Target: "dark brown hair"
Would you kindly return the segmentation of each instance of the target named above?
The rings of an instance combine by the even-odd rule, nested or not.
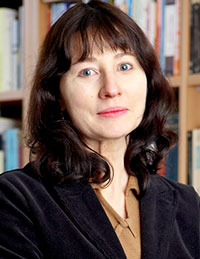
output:
[[[69,9],[50,29],[43,44],[36,70],[31,94],[28,118],[29,135],[28,144],[31,149],[31,154],[36,154],[35,165],[39,173],[44,177],[56,183],[78,181],[86,182],[90,181],[97,182],[103,182],[110,178],[110,172],[108,164],[105,159],[96,153],[87,151],[84,144],[79,136],[79,133],[74,126],[66,110],[63,118],[59,101],[60,97],[59,86],[60,79],[63,74],[69,70],[71,63],[71,48],[72,44],[76,44],[73,39],[75,35],[79,35],[82,46],[82,54],[79,60],[83,60],[91,53],[93,43],[102,51],[106,42],[114,50],[119,48],[125,51],[128,50],[134,52],[147,77],[148,89],[146,107],[143,118],[139,126],[135,130],[130,133],[129,144],[124,158],[126,170],[130,174],[136,175],[139,181],[141,193],[146,189],[148,181],[148,176],[157,172],[162,159],[176,141],[176,135],[169,131],[165,126],[166,119],[173,107],[174,102],[173,95],[173,91],[163,75],[153,49],[149,42],[142,31],[133,20],[120,10],[110,4],[98,1],[92,1],[87,4],[79,3],[75,6]],[[104,177],[99,179],[99,174],[104,172]]]

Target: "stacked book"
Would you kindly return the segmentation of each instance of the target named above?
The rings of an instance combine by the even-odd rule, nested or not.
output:
[[[4,171],[10,170],[18,168],[22,166],[22,139],[21,122],[13,119],[0,117],[0,174]]]
[[[5,91],[13,90],[17,90],[23,86],[23,33],[24,35],[23,28],[23,10],[24,10],[22,6],[17,9],[7,7],[3,7],[2,8],[0,4],[0,43],[1,41],[0,48],[0,92]]]

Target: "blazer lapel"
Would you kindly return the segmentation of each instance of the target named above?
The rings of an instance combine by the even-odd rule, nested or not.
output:
[[[167,258],[167,253],[169,246],[170,238],[176,214],[177,202],[177,194],[175,190],[168,187],[162,184],[162,188],[160,188],[160,185],[155,183],[158,181],[155,181],[157,176],[156,175],[151,177],[152,179],[150,186],[141,201],[141,226],[142,248],[142,259],[161,259]]]
[[[117,259],[115,258],[125,259],[126,257],[119,241],[113,229],[111,224],[106,215],[95,193],[90,184],[85,185],[79,184],[75,184],[70,186],[60,186],[54,187],[62,203],[64,209],[68,215],[71,215],[73,221],[75,221],[79,228],[87,239],[91,242],[101,251],[105,258],[110,258]]]

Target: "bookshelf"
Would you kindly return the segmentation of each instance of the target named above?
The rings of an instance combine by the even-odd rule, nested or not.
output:
[[[181,3],[182,12],[181,19],[181,29],[181,42],[180,53],[181,59],[180,76],[167,78],[174,88],[178,91],[179,105],[179,143],[178,166],[178,182],[187,183],[187,131],[200,126],[200,116],[197,111],[200,110],[200,74],[189,74],[190,32],[190,0],[183,0]],[[36,63],[38,50],[47,32],[48,28],[49,2],[58,2],[60,1],[36,0],[23,0],[24,9],[25,11],[24,24],[25,28],[24,47],[24,85],[23,90],[10,92],[0,93],[0,103],[10,105],[14,102],[20,102],[22,107],[22,120],[24,124],[29,100],[30,84],[35,65]],[[24,165],[28,160],[28,152],[25,148],[23,157]]]
[[[1,92],[0,95],[0,102],[2,106],[3,104],[4,103],[15,102],[22,101],[24,97],[24,92],[21,88],[21,90],[12,90],[4,92]]]

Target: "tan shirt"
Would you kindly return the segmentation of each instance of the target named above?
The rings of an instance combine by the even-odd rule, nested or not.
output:
[[[127,259],[141,259],[141,244],[140,221],[140,217],[139,202],[134,195],[130,189],[135,189],[138,195],[139,193],[139,188],[137,178],[133,176],[129,176],[129,179],[125,193],[126,200],[126,204],[127,218],[123,219],[111,206],[104,198],[101,192],[101,187],[97,184],[91,184],[106,213],[117,235],[126,255]]]

